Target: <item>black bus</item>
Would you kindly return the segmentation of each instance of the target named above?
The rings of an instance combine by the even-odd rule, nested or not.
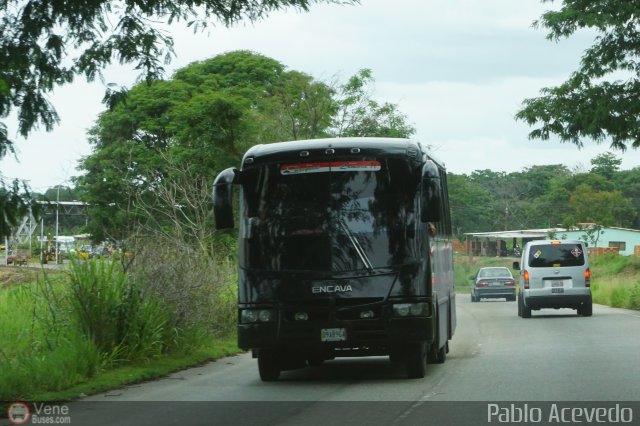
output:
[[[240,185],[238,316],[238,344],[257,358],[260,377],[264,381],[276,380],[282,371],[322,363],[326,360],[347,356],[389,356],[392,362],[403,362],[410,378],[424,378],[427,363],[444,363],[456,323],[451,226],[445,170],[418,142],[407,139],[379,138],[337,138],[284,142],[252,147],[243,157],[241,169],[229,168],[220,173],[214,182],[213,197],[216,229],[233,228],[232,184]]]

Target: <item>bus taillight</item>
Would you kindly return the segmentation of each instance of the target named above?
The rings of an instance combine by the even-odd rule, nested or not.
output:
[[[524,287],[525,289],[529,289],[530,284],[529,279],[529,272],[526,270],[524,270],[523,273],[524,283]]]

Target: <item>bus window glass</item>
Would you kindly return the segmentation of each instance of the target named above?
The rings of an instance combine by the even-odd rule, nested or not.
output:
[[[380,166],[333,171],[329,167],[324,171],[284,174],[280,164],[259,165],[243,171],[243,221],[241,225],[241,239],[240,262],[242,267],[273,270],[348,271],[396,266],[417,261],[414,237],[416,233],[416,193],[420,170],[405,161],[388,159],[380,162]]]

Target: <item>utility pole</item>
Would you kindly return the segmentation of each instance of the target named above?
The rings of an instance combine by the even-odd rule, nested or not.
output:
[[[509,213],[508,206],[505,207],[504,225],[504,230],[507,231],[508,229],[508,217]]]
[[[59,250],[59,195],[60,185],[58,185],[57,188],[56,212],[56,238],[54,246],[55,254],[55,258],[56,264],[58,264]]]

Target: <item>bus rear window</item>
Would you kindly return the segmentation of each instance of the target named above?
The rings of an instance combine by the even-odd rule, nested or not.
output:
[[[582,245],[576,244],[558,244],[554,245],[540,245],[532,246],[529,253],[528,264],[531,267],[564,267],[581,266],[585,264],[584,249]]]

